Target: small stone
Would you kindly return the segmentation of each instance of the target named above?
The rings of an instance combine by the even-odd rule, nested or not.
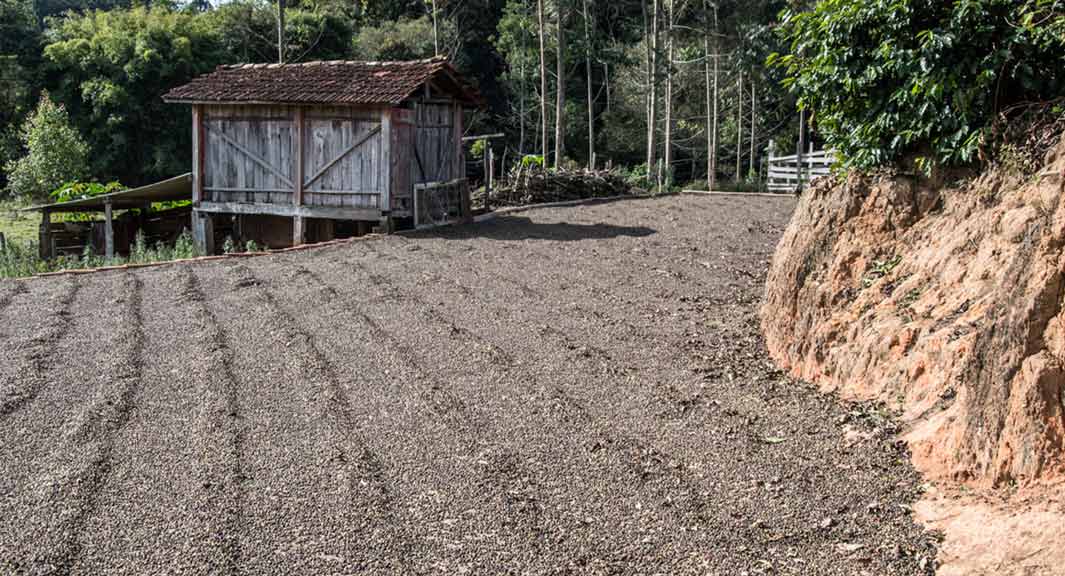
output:
[[[820,527],[823,529],[828,529],[834,526],[836,523],[835,519],[831,518],[826,518],[820,522]]]

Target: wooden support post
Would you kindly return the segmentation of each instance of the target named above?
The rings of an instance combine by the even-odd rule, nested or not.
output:
[[[203,105],[193,105],[192,110],[193,160],[192,182],[193,186],[192,193],[193,206],[198,206],[203,199],[205,150],[206,146],[204,129],[203,114]]]
[[[296,128],[294,136],[296,141],[294,147],[296,155],[295,162],[295,175],[293,201],[295,206],[302,206],[303,202],[305,180],[303,155],[304,135],[304,111],[302,107],[296,107],[295,120]],[[303,245],[306,239],[305,222],[303,216],[295,215],[293,219],[293,246]]]
[[[51,212],[46,209],[42,211],[42,219],[39,230],[39,254],[40,258],[45,260],[50,259],[55,256],[52,252],[51,221]]]
[[[305,241],[306,236],[305,233],[305,219],[301,216],[293,216],[293,245],[295,246],[302,245]]]
[[[484,199],[484,208],[486,212],[490,209],[490,198],[493,184],[492,179],[492,150],[490,140],[485,139],[481,141],[485,144],[484,157],[485,188]]]
[[[144,237],[147,243],[147,232],[149,220],[149,214],[151,210],[151,203],[146,203],[141,206],[138,219],[138,233]]]
[[[295,144],[294,148],[296,157],[295,160],[295,176],[294,205],[299,206],[303,205],[305,171],[303,148],[305,139],[304,134],[304,109],[297,106],[295,114]]]
[[[105,255],[107,259],[113,259],[115,254],[113,220],[113,212],[112,203],[109,201],[105,203]]]
[[[206,255],[214,254],[213,221],[210,214],[193,208],[191,219],[193,241],[196,248],[199,252]]]
[[[393,170],[398,161],[398,155],[393,154],[392,149],[393,142],[392,117],[392,108],[385,108],[381,113],[381,160],[382,172],[381,177],[383,182],[380,209],[382,211],[381,226],[382,233],[388,234],[392,233],[391,198],[393,191]]]
[[[805,118],[804,110],[800,110],[799,115],[799,132],[798,136],[796,157],[797,177],[797,193],[801,194],[804,188],[803,173],[804,156],[803,158],[804,146]]]

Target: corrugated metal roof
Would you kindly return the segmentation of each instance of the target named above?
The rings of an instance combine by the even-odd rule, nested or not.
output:
[[[102,211],[107,203],[111,202],[113,209],[138,208],[149,202],[156,202],[186,200],[192,200],[192,173],[187,173],[182,175],[141,187],[83,199],[51,204],[34,206],[21,210],[24,211],[40,211],[46,209],[55,212],[68,212]]]
[[[244,64],[220,66],[214,72],[197,77],[187,84],[171,90],[162,97],[169,102],[249,102],[299,104],[380,104],[397,105],[412,95],[428,81],[438,79],[453,96],[469,104],[480,104],[480,97],[475,90],[466,85],[444,57],[425,60],[394,62],[321,61],[293,64]]]

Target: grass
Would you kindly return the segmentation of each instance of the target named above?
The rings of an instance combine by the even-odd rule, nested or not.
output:
[[[0,202],[0,231],[5,237],[8,242],[21,243],[37,240],[40,217],[38,213],[26,213],[18,212],[19,209],[29,206],[28,202],[5,200]]]
[[[149,247],[143,235],[139,233],[128,257],[103,258],[97,255],[87,246],[80,256],[61,256],[51,260],[41,260],[38,255],[37,242],[33,240],[27,241],[9,242],[4,250],[0,250],[0,278],[15,278],[62,270],[87,269],[131,263],[138,264],[161,262],[197,257],[202,255],[195,247],[189,232],[184,232],[171,247],[161,242]],[[251,242],[247,249],[258,248]]]

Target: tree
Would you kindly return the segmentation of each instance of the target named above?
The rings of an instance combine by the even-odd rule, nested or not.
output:
[[[432,23],[427,17],[423,16],[414,20],[402,19],[392,22],[385,22],[378,26],[367,26],[362,28],[353,40],[353,54],[357,59],[375,61],[408,60],[427,58],[434,55],[434,46],[431,31]]]
[[[542,153],[545,165],[547,164],[549,147],[548,140],[547,92],[547,75],[545,49],[545,37],[544,0],[537,0],[538,6],[539,63],[539,71],[541,83],[541,91],[540,95],[541,107],[540,123],[542,136],[541,137]]]
[[[21,130],[21,141],[26,150],[26,155],[8,164],[5,168],[9,173],[8,191],[13,195],[40,200],[47,198],[48,194],[66,182],[83,178],[87,175],[87,161],[88,147],[76,129],[72,127],[65,107],[54,103],[46,91],[41,97],[35,111],[28,117]]]
[[[673,71],[674,59],[674,12],[675,4],[674,0],[669,0],[664,7],[668,12],[666,30],[666,81],[664,107],[665,122],[663,143],[664,147],[664,162],[667,185],[672,182],[673,156],[673,126],[674,122],[673,115],[674,77]]]
[[[647,146],[646,163],[649,174],[653,174],[656,154],[655,142],[657,97],[658,71],[657,55],[658,49],[658,32],[659,0],[652,0],[652,11],[651,26],[649,34],[648,79],[649,88],[647,119]]]
[[[562,165],[564,153],[565,127],[566,114],[565,109],[566,76],[565,63],[565,26],[568,14],[565,5],[565,0],[557,0],[556,4],[557,16],[556,91],[555,134],[555,149],[554,168],[558,168]]]
[[[160,7],[93,12],[68,16],[49,32],[53,41],[44,50],[52,75],[53,97],[65,104],[75,125],[86,135],[91,149],[90,173],[102,180],[118,180],[133,185],[186,172],[191,164],[190,112],[188,108],[164,103],[161,97],[166,91],[230,59],[220,50],[219,33],[213,25],[214,13],[200,14],[176,12]]]
[[[593,97],[592,74],[593,43],[590,28],[588,4],[588,0],[583,0],[584,37],[585,41],[585,57],[587,100],[588,130],[588,167],[591,171],[595,169],[595,142],[594,119],[594,102]]]
[[[1029,17],[1029,10],[1052,4],[1046,1],[989,0],[958,2],[931,2],[916,0],[820,0],[811,11],[786,13],[780,32],[790,45],[788,53],[769,60],[787,71],[786,85],[795,92],[803,109],[816,111],[818,133],[854,167],[870,167],[896,162],[912,156],[926,170],[937,164],[958,165],[975,161],[981,142],[999,112],[1016,103],[1044,101],[1065,95],[1065,71],[1061,66],[1061,56],[1065,51],[1065,35],[1051,32],[1055,19]]]
[[[711,11],[710,0],[704,0],[704,58],[706,108],[707,122],[707,190],[713,191],[716,183],[717,141],[718,119],[718,64],[719,60],[718,49],[718,8],[715,0]],[[714,38],[714,52],[711,53],[710,38]],[[711,28],[711,13],[713,23]]]

